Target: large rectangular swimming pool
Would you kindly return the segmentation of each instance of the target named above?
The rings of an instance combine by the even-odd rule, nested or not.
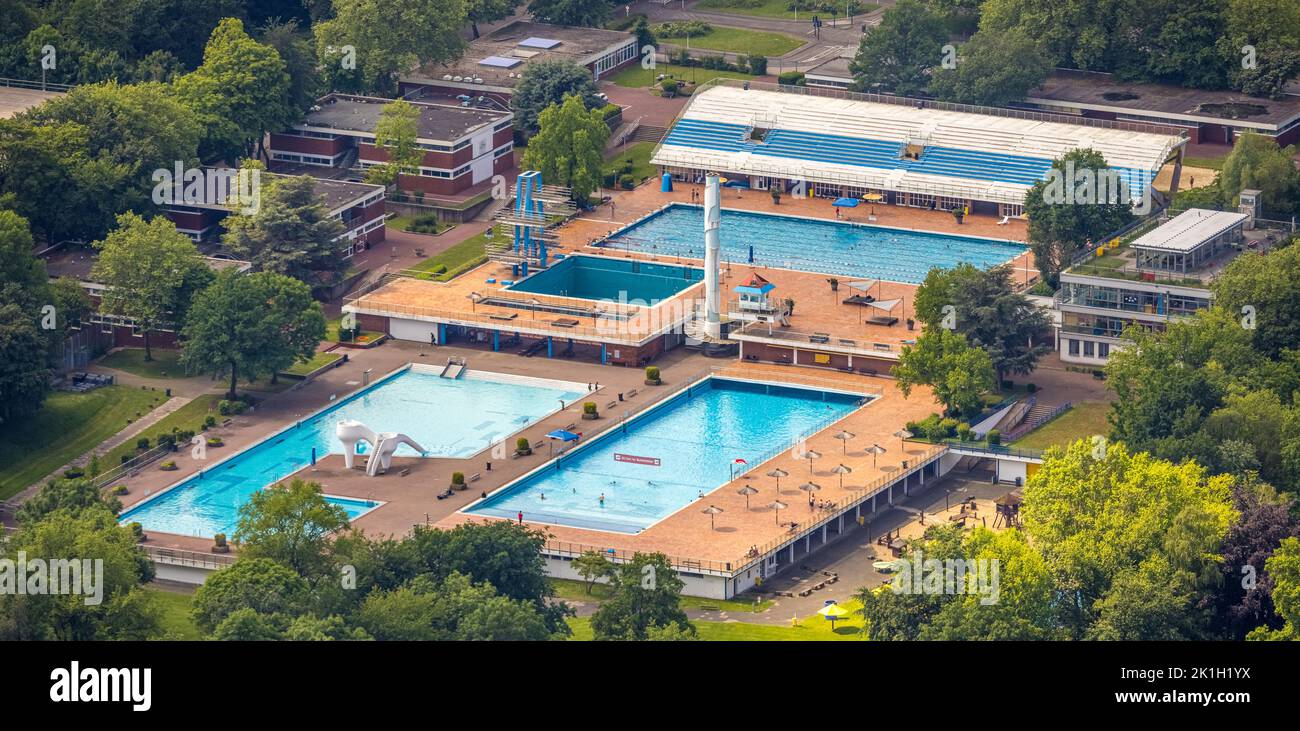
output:
[[[703,280],[703,270],[698,268],[633,260],[574,255],[569,256],[547,269],[532,275],[508,287],[512,291],[561,296],[595,300],[637,300],[647,303],[670,298],[682,290]]]
[[[248,448],[123,513],[121,522],[141,522],[143,529],[209,538],[217,533],[233,534],[240,507],[256,492],[310,464],[314,448],[318,458],[343,452],[335,433],[337,421],[355,419],[377,432],[391,431],[409,435],[425,450],[424,456],[468,457],[551,413],[585,395],[585,385],[469,370],[458,379],[444,378],[415,366],[380,382]],[[378,506],[370,501],[332,497],[327,499],[343,507],[353,519]],[[395,452],[400,456],[419,456],[414,450],[404,445]]]
[[[969,263],[983,269],[1005,263],[1026,250],[1023,244],[1009,241],[889,228],[864,224],[828,221],[746,211],[722,210],[721,241],[723,258],[732,262],[749,262],[751,246],[756,265],[919,284],[931,268],[951,268],[960,263]],[[703,258],[703,209],[697,205],[673,204],[613,234],[605,246],[676,256]]]
[[[731,480],[733,465],[738,475],[854,410],[869,398],[861,395],[710,377],[639,416],[465,509],[466,513],[514,519],[522,512],[526,521],[627,533],[638,533]]]

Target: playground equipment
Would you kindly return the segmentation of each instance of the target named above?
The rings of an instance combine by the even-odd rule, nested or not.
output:
[[[345,466],[350,470],[354,467],[357,443],[364,441],[369,445],[371,453],[366,464],[366,476],[376,476],[390,467],[393,454],[400,445],[405,444],[424,455],[425,450],[407,435],[393,432],[375,432],[360,422],[353,420],[342,420],[336,424],[336,436],[344,445]]]

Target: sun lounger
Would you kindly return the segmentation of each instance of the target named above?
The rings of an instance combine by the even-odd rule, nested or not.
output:
[[[999,222],[998,220],[998,225],[1009,225],[1010,216],[1006,214]]]

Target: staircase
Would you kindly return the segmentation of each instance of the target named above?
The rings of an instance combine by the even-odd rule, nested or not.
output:
[[[1020,424],[1003,435],[1003,442],[1009,442],[1018,439],[1059,416],[1072,408],[1072,402],[1066,402],[1053,407],[1042,404],[1035,404]]]
[[[658,143],[667,135],[668,129],[664,127],[641,124],[635,130],[628,139],[628,144],[633,144],[639,142],[645,142]]]

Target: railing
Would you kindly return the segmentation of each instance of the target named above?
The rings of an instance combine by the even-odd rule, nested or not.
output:
[[[811,347],[826,350],[853,351],[853,354],[866,356],[879,355],[887,353],[896,354],[900,353],[904,343],[882,343],[871,340],[855,338],[841,338],[829,333],[810,333],[775,327],[769,322],[760,321],[747,324],[732,334],[807,344]],[[845,339],[852,342],[840,342]]]
[[[964,452],[973,452],[995,456],[1013,457],[1031,460],[1041,460],[1044,452],[1043,450],[1010,447],[999,445],[988,445],[982,442],[966,442],[956,439],[944,439],[943,444],[950,448]]]
[[[767,555],[819,529],[846,512],[851,508],[864,502],[882,491],[887,487],[921,470],[935,458],[948,450],[947,445],[936,445],[925,451],[921,456],[909,461],[909,467],[905,470],[880,476],[863,487],[852,491],[842,500],[836,501],[835,509],[823,511],[822,517],[801,530],[779,537],[759,546],[740,558],[736,563],[738,571],[746,569],[762,560]]]
[[[716,366],[711,369],[711,375],[723,378],[771,382],[774,385],[801,385],[843,392],[846,391],[876,397],[884,396],[884,389],[878,386],[846,382],[841,380],[805,375],[792,369],[783,370],[779,373],[759,372],[747,372],[745,364],[734,364],[726,366]]]
[[[1025,423],[1011,430],[1004,434],[1004,438],[1009,441],[1013,441],[1020,438],[1043,425],[1053,420],[1073,407],[1071,402],[1065,402],[1046,414]]]
[[[602,547],[594,545],[563,541],[547,540],[542,551],[553,556],[576,557],[593,551],[616,563],[625,563],[634,559],[637,554],[642,552]],[[697,573],[708,572],[730,576],[734,573],[734,563],[701,559],[667,556],[668,560],[674,569]]]
[[[145,545],[143,548],[148,558],[155,563],[180,566],[186,566],[209,569],[220,569],[234,564],[236,560],[235,556],[228,554],[207,553],[189,550],[160,547]]]
[[[96,489],[102,489],[113,482],[126,476],[131,476],[142,468],[156,461],[173,450],[170,445],[161,445],[153,448],[93,478],[92,483]]]
[[[0,86],[15,88],[24,88],[45,91],[66,92],[72,89],[73,85],[49,82],[22,80],[24,79],[0,78]]]

